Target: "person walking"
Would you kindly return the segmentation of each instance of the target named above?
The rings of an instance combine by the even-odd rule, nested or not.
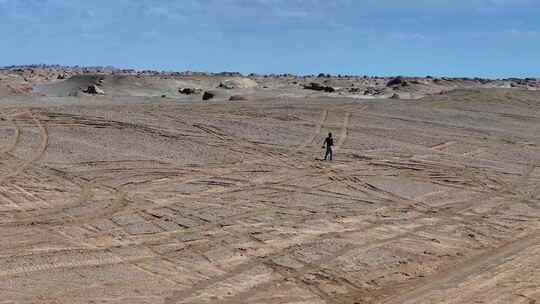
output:
[[[328,160],[332,161],[333,153],[332,148],[334,145],[332,134],[333,133],[329,133],[327,138],[326,138],[324,142],[323,147],[324,149],[326,146],[326,151],[324,159],[325,161]]]

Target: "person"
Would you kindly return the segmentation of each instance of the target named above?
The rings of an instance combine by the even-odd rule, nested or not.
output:
[[[333,139],[332,137],[332,133],[329,133],[327,138],[325,139],[323,147],[324,149],[326,146],[326,151],[324,159],[325,161],[328,160],[332,161],[333,153],[332,148],[334,145]]]

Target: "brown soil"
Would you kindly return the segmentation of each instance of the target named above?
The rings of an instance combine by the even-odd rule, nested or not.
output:
[[[540,298],[540,92],[515,89],[467,89],[417,100],[361,99],[322,95],[293,97],[293,90],[276,88],[240,90],[246,101],[202,101],[194,97],[157,98],[145,96],[84,96],[76,97],[18,96],[1,98],[0,146],[0,303],[429,303],[536,303]],[[329,131],[336,136],[334,162],[322,162],[322,141]]]

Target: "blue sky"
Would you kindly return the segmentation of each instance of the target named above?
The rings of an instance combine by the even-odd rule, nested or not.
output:
[[[55,63],[69,65],[108,65],[138,69],[257,72],[262,73],[296,73],[300,74],[321,73],[371,75],[428,75],[506,77],[540,77],[540,0],[259,0],[6,0],[0,0],[0,66],[33,63]]]

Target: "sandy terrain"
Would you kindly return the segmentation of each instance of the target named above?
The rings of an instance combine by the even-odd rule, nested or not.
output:
[[[538,303],[540,292],[540,91],[522,88],[500,88],[453,84],[452,90],[442,90],[433,84],[413,91],[423,99],[367,99],[347,94],[308,91],[286,79],[255,78],[257,88],[216,89],[224,79],[212,77],[173,79],[141,78],[139,83],[108,76],[101,82],[107,95],[97,96],[81,93],[88,80],[79,78],[35,83],[33,92],[5,92],[0,98],[0,303],[266,303]],[[216,98],[202,103],[200,95],[183,96],[176,88],[188,86],[217,90]],[[332,131],[336,139],[334,162],[321,162],[323,138]],[[226,101],[234,93],[247,97],[245,101]]]

